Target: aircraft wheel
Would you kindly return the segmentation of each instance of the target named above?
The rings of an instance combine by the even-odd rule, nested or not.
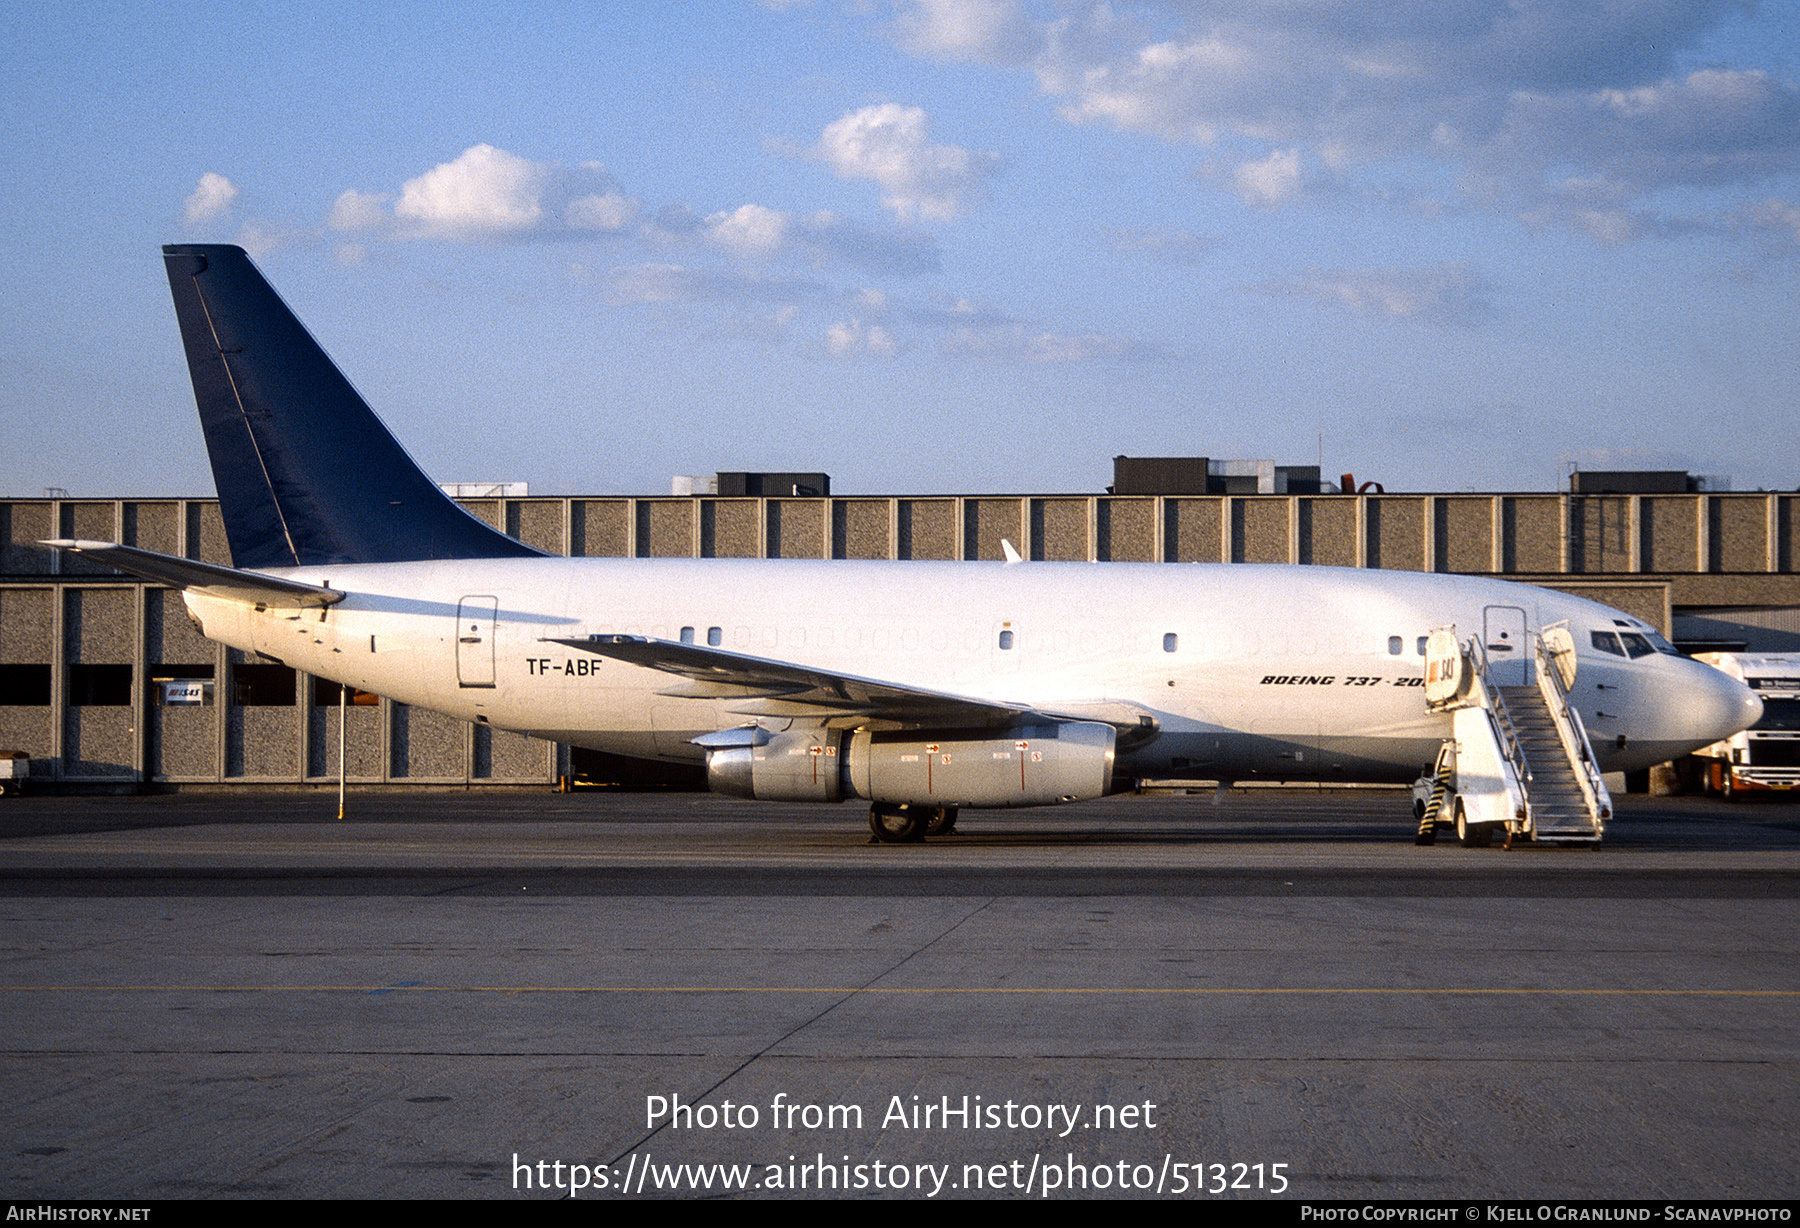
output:
[[[1462,800],[1458,797],[1455,808],[1455,828],[1459,843],[1463,848],[1485,848],[1491,845],[1493,832],[1490,825],[1472,825],[1468,823]]]
[[[877,803],[870,808],[870,827],[875,840],[882,843],[901,843],[922,841],[925,833],[926,821],[923,808],[901,804]]]
[[[1734,786],[1733,775],[1729,767],[1722,769],[1720,792],[1722,799],[1728,802],[1733,802],[1739,799],[1739,792]]]
[[[935,837],[951,834],[955,829],[958,815],[957,807],[936,807],[929,810],[924,826],[924,836]]]

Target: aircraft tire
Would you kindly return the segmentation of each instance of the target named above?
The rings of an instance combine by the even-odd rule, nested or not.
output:
[[[950,834],[955,830],[958,814],[957,807],[935,807],[930,810],[924,825],[923,834],[928,837],[937,837]]]
[[[880,843],[906,843],[923,841],[926,827],[924,808],[902,804],[874,803],[870,811],[870,828],[875,840]]]
[[[1727,802],[1733,802],[1739,800],[1740,792],[1734,786],[1732,773],[1728,765],[1721,772],[1720,797]]]

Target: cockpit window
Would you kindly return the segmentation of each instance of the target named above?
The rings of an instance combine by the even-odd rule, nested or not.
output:
[[[1628,629],[1620,633],[1626,636],[1628,643],[1634,633],[1640,638],[1648,642],[1655,652],[1677,656],[1681,655],[1678,649],[1658,632],[1648,625],[1636,620],[1628,621],[1620,619],[1612,619],[1613,626]],[[1633,658],[1644,654],[1632,651]],[[1595,633],[1597,646],[1599,633]]]
[[[1656,650],[1645,636],[1631,632],[1622,632],[1620,637],[1628,656],[1633,660],[1646,656],[1655,654]]]
[[[1594,647],[1599,650],[1617,656],[1624,656],[1625,654],[1619,643],[1616,635],[1611,631],[1591,631],[1591,640]]]

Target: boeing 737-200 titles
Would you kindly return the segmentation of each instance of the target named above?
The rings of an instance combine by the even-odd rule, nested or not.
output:
[[[1427,636],[1452,626],[1500,685],[1525,685],[1557,658],[1599,771],[1637,770],[1726,737],[1756,721],[1760,704],[1740,682],[1679,655],[1644,622],[1582,598],[1491,578],[1308,566],[1098,563],[1000,562],[570,558],[546,555],[470,517],[424,475],[238,247],[181,244],[163,250],[234,565],[230,568],[103,542],[54,543],[184,592],[189,611],[208,637],[330,680],[490,726],[627,756],[705,762],[713,789],[759,799],[868,802],[877,836],[904,840],[953,819],[957,808],[1041,805],[1095,798],[1155,777],[1409,782],[1452,740],[1452,713],[1427,699]]]

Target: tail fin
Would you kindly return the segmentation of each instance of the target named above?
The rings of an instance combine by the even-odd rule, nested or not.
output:
[[[234,563],[238,568],[527,556],[541,553],[489,527],[460,508],[420,470],[238,246],[223,245],[170,245],[163,252]]]

